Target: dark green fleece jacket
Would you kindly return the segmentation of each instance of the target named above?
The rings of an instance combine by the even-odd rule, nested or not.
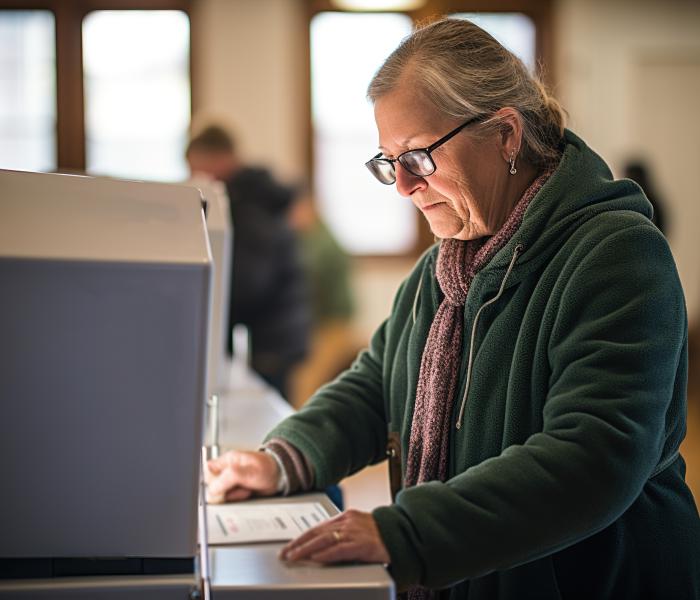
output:
[[[557,169],[531,203],[516,234],[473,279],[466,303],[459,393],[453,398],[449,478],[402,490],[393,505],[376,509],[373,514],[391,557],[390,571],[401,589],[416,583],[432,588],[447,588],[446,597],[474,599],[643,598],[700,599],[700,518],[684,479],[685,464],[678,451],[686,427],[687,325],[683,294],[669,246],[650,220],[651,206],[634,182],[614,180],[606,164],[577,137],[567,131],[565,152]],[[278,426],[269,436],[287,439],[312,462],[318,489],[385,458],[388,432],[399,432],[405,462],[420,363],[427,334],[442,297],[435,275],[436,246],[424,255],[398,291],[391,314],[349,371],[319,391],[304,409]],[[474,347],[462,428],[455,425],[463,398],[472,331]]]

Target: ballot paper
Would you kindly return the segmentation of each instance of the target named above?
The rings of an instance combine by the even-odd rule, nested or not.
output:
[[[215,505],[207,504],[207,519],[208,541],[210,545],[281,541],[291,540],[307,530],[328,519],[329,515],[321,503],[307,503],[256,504],[250,505],[236,503]]]

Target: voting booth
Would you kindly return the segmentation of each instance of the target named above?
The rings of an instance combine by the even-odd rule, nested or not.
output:
[[[233,236],[229,202],[225,186],[222,182],[200,178],[187,180],[186,184],[199,189],[206,204],[206,224],[213,263],[212,294],[207,377],[207,392],[209,396],[220,393],[226,389],[229,384],[230,359],[226,350],[228,333],[231,281],[231,265]]]
[[[256,448],[268,430],[293,411],[280,396],[251,373],[244,376],[226,358],[231,231],[227,197],[214,184],[173,185],[0,170],[0,454],[0,600],[114,599],[260,599],[307,600],[333,598],[388,600],[394,598],[394,584],[381,565],[300,566],[283,564],[278,557],[283,540],[251,538],[244,543],[216,540],[217,510],[198,503],[200,463],[207,395],[221,394],[215,425],[222,448]],[[277,520],[281,510],[290,517],[338,514],[325,494],[314,493],[292,498],[256,499],[240,504],[241,514],[256,513],[255,522]],[[211,523],[212,546],[207,545],[206,522]]]
[[[95,599],[109,588],[109,597],[150,598],[187,598],[196,580],[198,486],[207,378],[207,355],[212,263],[201,194],[191,187],[62,175],[0,171],[0,455],[0,581],[16,578],[40,578],[48,587],[54,577],[65,587],[72,577],[84,577],[82,592]],[[16,588],[13,597],[44,597],[38,587],[24,595]],[[65,597],[83,597],[72,589]]]

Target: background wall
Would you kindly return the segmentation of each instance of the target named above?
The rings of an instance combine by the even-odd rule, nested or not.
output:
[[[554,33],[556,64],[549,67],[555,81],[555,92],[570,113],[570,126],[607,159],[617,174],[627,156],[646,156],[651,160],[658,187],[667,203],[671,227],[669,237],[685,288],[691,323],[696,323],[700,314],[700,250],[695,229],[700,218],[695,179],[700,163],[700,119],[696,113],[700,102],[700,1],[687,0],[560,0],[555,3]],[[197,0],[193,16],[193,32],[196,49],[193,83],[201,114],[195,115],[195,125],[211,116],[223,118],[238,131],[244,153],[252,160],[264,162],[285,178],[297,178],[305,174],[307,138],[306,41],[309,29],[303,0]],[[363,331],[370,331],[387,313],[395,286],[410,266],[406,261],[374,263],[364,260],[355,270],[360,308],[359,324]]]
[[[251,160],[271,166],[279,176],[290,181],[305,176],[308,131],[306,79],[306,41],[309,29],[303,0],[200,0],[193,3],[192,18],[193,43],[196,47],[193,68],[193,94],[199,105],[193,124],[194,128],[211,120],[225,122],[237,134],[243,154]]]
[[[630,157],[644,157],[650,161],[660,194],[666,202],[669,224],[668,238],[675,256],[684,287],[691,324],[697,325],[700,318],[700,248],[697,231],[700,215],[696,178],[700,158],[700,2],[689,0],[668,0],[664,2],[648,0],[559,0],[555,28],[557,51],[557,94],[570,114],[570,126],[607,160],[618,176],[625,160]]]

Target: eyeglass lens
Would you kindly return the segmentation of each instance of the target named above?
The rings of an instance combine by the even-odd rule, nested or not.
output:
[[[401,154],[395,159],[381,158],[381,153],[367,162],[366,166],[381,183],[389,185],[396,181],[395,162],[398,161],[407,171],[416,176],[421,177],[429,176],[435,172],[436,166],[430,155],[434,150],[451,139],[467,126],[477,121],[480,117],[473,117],[454,129],[425,149],[410,150]]]
[[[435,170],[435,166],[429,154],[424,150],[418,150],[414,151],[410,151],[403,154],[398,158],[404,168],[414,175],[421,177],[431,175]]]
[[[435,165],[430,156],[425,150],[421,150],[409,151],[401,155],[397,159],[405,169],[414,175],[420,177],[430,175],[435,172]],[[375,158],[367,162],[366,164],[372,174],[382,183],[388,185],[393,184],[396,180],[396,169],[394,161],[381,158]]]
[[[386,160],[378,159],[371,159],[366,165],[372,174],[382,183],[388,185],[395,183],[395,168],[394,164]]]

